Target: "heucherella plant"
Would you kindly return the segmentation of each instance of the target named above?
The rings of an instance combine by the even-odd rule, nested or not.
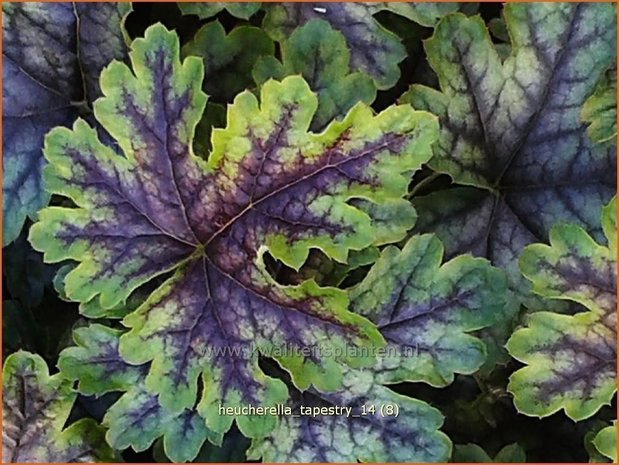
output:
[[[43,185],[42,170],[46,163],[42,153],[43,137],[54,126],[69,124],[81,113],[87,113],[90,105],[100,95],[99,74],[105,65],[113,59],[125,59],[127,49],[121,23],[132,8],[129,3],[22,3],[4,2],[2,6],[3,24],[3,139],[2,143],[3,161],[2,198],[3,224],[3,247],[17,238],[27,217],[35,219],[37,211],[49,203],[49,194]]]
[[[580,420],[590,417],[605,404],[609,404],[617,389],[616,278],[617,232],[616,213],[616,196],[602,211],[602,225],[608,245],[600,245],[583,229],[576,225],[557,225],[550,231],[550,245],[534,244],[525,248],[520,259],[520,266],[525,277],[531,281],[535,292],[549,299],[564,299],[576,302],[587,309],[572,315],[543,312],[532,313],[527,320],[527,327],[516,331],[506,345],[513,357],[528,365],[512,375],[508,388],[513,394],[516,407],[528,415],[547,416],[563,408],[571,419]]]
[[[221,102],[231,101],[241,91],[252,86],[252,69],[254,65],[261,57],[274,55],[274,43],[265,32],[259,28],[247,26],[236,27],[227,35],[222,25],[217,20],[207,24],[198,31],[192,41],[183,46],[181,53],[183,57],[191,55],[202,57],[205,69],[204,90],[211,99]]]
[[[372,16],[381,11],[390,11],[425,26],[432,26],[443,16],[459,9],[459,3],[371,2],[336,2],[332,3],[312,2],[287,3],[273,3],[265,7],[267,11],[264,21],[264,28],[275,40],[282,41],[289,37],[296,28],[318,18],[327,21],[345,36],[351,55],[351,66],[355,70],[367,73],[373,78],[378,89],[391,88],[397,81],[400,74],[398,64],[406,57],[406,50],[397,36],[380,25]]]
[[[347,310],[347,293],[336,288],[321,288],[309,280],[297,286],[281,286],[268,275],[262,259],[266,251],[293,268],[301,266],[313,246],[339,261],[345,261],[349,250],[371,246],[377,233],[369,215],[346,202],[359,197],[386,210],[399,207],[407,188],[407,176],[429,158],[437,132],[437,120],[429,113],[413,111],[409,106],[394,106],[375,116],[363,103],[354,107],[343,120],[332,123],[320,135],[306,132],[318,101],[302,78],[292,77],[264,84],[259,100],[249,92],[240,93],[228,111],[228,127],[213,132],[213,149],[207,163],[191,153],[192,134],[207,99],[201,90],[202,61],[191,56],[181,63],[177,36],[158,24],[146,30],[145,38],[134,40],[130,54],[133,71],[121,62],[112,62],[100,76],[104,97],[95,102],[95,116],[125,153],[121,156],[99,142],[95,130],[79,119],[71,129],[57,128],[46,137],[45,154],[50,164],[44,173],[49,191],[72,199],[76,207],[47,207],[30,231],[30,241],[50,263],[69,259],[80,263],[64,278],[66,297],[87,305],[94,300],[102,309],[113,309],[140,286],[167,272],[172,275],[122,322],[131,330],[120,337],[119,354],[132,366],[151,362],[144,383],[165,409],[177,413],[197,405],[209,428],[218,433],[227,431],[235,417],[218,415],[218,405],[258,404],[268,406],[287,400],[285,384],[260,370],[256,348],[313,347],[381,346],[384,342],[378,330],[365,318]],[[342,363],[357,367],[373,364],[372,357],[304,356],[295,351],[273,357],[290,372],[298,388],[337,389],[342,383]],[[242,415],[236,419],[241,432],[251,437],[263,433],[263,420]],[[403,237],[405,229],[389,231],[392,241]]]
[[[342,388],[334,392],[324,392],[314,389],[302,393],[293,392],[291,403],[325,407],[348,406],[353,410],[349,414],[315,418],[308,416],[282,418],[277,427],[269,436],[254,440],[248,457],[266,461],[331,462],[406,462],[447,461],[451,453],[451,442],[438,428],[443,424],[440,412],[423,401],[399,395],[389,389],[387,385],[407,381],[424,382],[440,388],[451,383],[455,373],[474,373],[485,360],[485,347],[482,341],[470,333],[491,325],[501,313],[508,293],[505,276],[483,259],[466,256],[458,257],[442,265],[443,248],[439,240],[430,234],[411,238],[401,251],[393,245],[385,249],[363,281],[351,291],[351,310],[366,317],[378,327],[388,345],[372,369],[346,371]],[[385,415],[385,405],[397,410]]]
[[[616,12],[612,2],[559,3],[555,2],[287,2],[3,3],[3,462],[480,462],[604,462],[616,459]]]
[[[438,76],[441,91],[415,84],[402,100],[440,116],[441,132],[430,166],[438,172],[447,174],[464,187],[434,192],[414,202],[419,211],[418,232],[436,232],[444,242],[448,256],[466,252],[486,257],[509,273],[512,285],[526,305],[539,309],[539,299],[531,298],[528,284],[520,275],[517,260],[523,247],[529,243],[546,240],[551,227],[558,221],[580,224],[598,240],[602,239],[599,210],[615,194],[616,148],[614,144],[598,144],[591,140],[580,115],[582,106],[594,91],[600,78],[614,62],[616,51],[616,32],[615,7],[610,3],[514,3],[505,5],[503,14],[511,42],[511,54],[502,61],[481,18],[454,14],[445,17],[425,44],[428,60]]]
[[[115,454],[103,439],[104,430],[91,419],[81,419],[65,428],[65,425],[77,394],[72,388],[71,383],[59,374],[50,377],[45,361],[38,355],[20,351],[11,355],[6,359],[3,369],[3,410],[2,463],[17,462],[72,462],[115,461]]]
[[[73,334],[76,346],[64,350],[60,357],[59,366],[63,375],[70,379],[79,380],[78,389],[81,393],[88,395],[101,395],[110,392],[125,392],[104,416],[103,423],[108,429],[106,436],[107,442],[119,451],[130,447],[137,451],[142,451],[150,447],[156,439],[162,436],[165,454],[176,463],[190,461],[197,455],[200,448],[207,439],[214,444],[221,444],[222,435],[214,432],[206,427],[204,420],[192,409],[186,409],[180,412],[174,412],[163,407],[155,395],[147,390],[144,382],[148,369],[147,365],[132,366],[119,355],[119,342],[122,332],[99,324],[94,324],[88,327],[76,329]]]
[[[336,117],[343,117],[359,100],[371,105],[376,95],[376,90],[372,80],[368,75],[360,72],[350,72],[350,53],[346,45],[346,38],[342,33],[332,28],[328,22],[321,19],[312,19],[297,29],[280,45],[282,58],[281,62],[274,57],[266,55],[257,60],[252,72],[255,82],[260,85],[272,78],[281,79],[288,75],[301,74],[313,90],[317,91],[319,102],[318,108],[312,123],[312,128],[319,130],[323,128]]]

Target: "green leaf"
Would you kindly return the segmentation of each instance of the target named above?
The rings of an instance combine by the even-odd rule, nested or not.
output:
[[[116,460],[114,454],[103,439],[104,431],[91,419],[80,420],[64,428],[77,394],[73,390],[70,382],[57,375],[50,377],[46,363],[40,356],[21,351],[7,357],[3,369],[3,463],[18,462],[107,462]]]
[[[80,112],[88,111],[89,106],[100,94],[98,79],[100,71],[113,59],[124,59],[126,55],[125,37],[122,28],[125,18],[131,10],[130,3],[46,3],[34,2],[24,3],[6,2],[2,5],[3,27],[3,77],[2,82],[3,98],[2,126],[3,130],[2,153],[3,247],[17,238],[27,218],[35,219],[38,210],[48,204],[50,198],[43,185],[42,172],[45,162],[42,152],[44,135],[54,126],[71,124]]]
[[[228,432],[224,438],[220,447],[211,443],[206,443],[200,451],[195,461],[201,463],[233,463],[246,462],[246,451],[250,446],[251,442],[246,438],[236,429]]]
[[[459,3],[395,3],[385,2],[363,3],[348,2],[334,3],[277,3],[265,5],[266,13],[263,26],[273,39],[281,42],[291,35],[295,29],[316,18],[322,19],[330,23],[332,27],[342,33],[350,50],[351,69],[366,73],[373,78],[378,89],[386,89],[392,87],[401,75],[397,64],[406,57],[406,51],[399,38],[394,34],[384,28],[372,16],[380,11],[391,11],[426,26],[433,26],[439,18],[447,13],[458,9]]]
[[[109,429],[106,436],[108,443],[116,449],[125,449],[131,446],[136,452],[148,449],[156,439],[163,436],[164,451],[172,460],[181,462],[194,460],[205,440],[220,442],[221,436],[209,430],[202,419],[194,412],[186,410],[180,413],[172,412],[162,407],[156,397],[148,392],[145,387],[145,378],[149,367],[145,365],[135,366],[124,361],[119,354],[119,340],[122,332],[99,324],[75,329],[72,335],[77,346],[67,348],[60,354],[59,367],[64,377],[74,380],[79,380],[78,389],[80,393],[87,395],[100,395],[110,392],[125,392],[105,415],[103,422]]]
[[[260,57],[274,55],[274,44],[267,34],[257,27],[243,26],[235,28],[227,35],[223,27],[218,20],[207,24],[198,31],[193,39],[182,47],[181,57],[197,56],[203,59],[205,76],[203,89],[214,101],[225,102],[231,101],[240,92],[254,86],[251,74],[253,66]]]
[[[202,2],[198,3],[188,2],[178,2],[177,4],[182,13],[186,15],[196,15],[201,19],[207,19],[219,13],[224,9],[233,16],[243,19],[248,19],[260,9],[261,3],[257,2]]]
[[[198,156],[205,157],[212,150],[211,137],[214,128],[223,128],[226,124],[226,110],[224,106],[216,103],[208,103],[201,119],[196,128],[196,136],[194,139],[194,151]]]
[[[442,265],[443,246],[433,234],[412,237],[401,251],[392,246],[385,249],[362,283],[351,290],[351,309],[374,322],[387,342],[386,355],[376,365],[377,376],[382,382],[423,381],[435,386],[446,386],[453,381],[454,373],[470,374],[476,371],[485,360],[486,352],[484,342],[469,333],[491,326],[502,312],[508,296],[505,277],[500,271],[490,266],[485,260],[462,255]]]
[[[615,140],[617,133],[617,71],[616,66],[608,71],[601,79],[594,93],[585,101],[580,114],[581,119],[588,124],[588,133],[590,138],[597,143],[601,143]]]
[[[415,232],[436,232],[445,244],[448,257],[468,252],[485,257],[508,272],[512,286],[527,306],[539,308],[539,299],[529,298],[529,284],[518,275],[517,260],[523,247],[530,243],[547,240],[550,228],[557,222],[572,222],[581,225],[598,240],[602,239],[599,210],[616,192],[616,150],[612,144],[598,145],[591,142],[579,115],[581,106],[594,90],[598,80],[614,60],[616,47],[615,9],[611,3],[511,3],[504,6],[505,23],[511,38],[511,55],[502,63],[482,18],[451,14],[440,20],[432,37],[425,44],[428,60],[439,78],[441,91],[416,85],[401,99],[419,109],[426,109],[440,117],[441,134],[429,164],[435,171],[448,174],[456,183],[468,186],[433,193],[422,199],[413,199],[420,216]]]
[[[358,72],[350,73],[350,55],[344,35],[331,27],[328,22],[320,19],[312,19],[297,29],[280,44],[282,62],[271,56],[264,56],[258,60],[253,70],[253,78],[260,86],[270,78],[281,79],[286,76],[300,74],[318,95],[319,104],[311,126],[315,130],[320,130],[335,118],[344,116],[358,101],[370,104],[374,101],[377,93],[372,80],[368,75]]]
[[[385,385],[408,381],[422,381],[435,386],[444,386],[453,381],[454,373],[472,373],[483,364],[485,353],[483,342],[468,333],[492,325],[496,311],[504,308],[506,295],[506,281],[499,270],[493,269],[485,260],[462,256],[442,265],[442,247],[436,236],[424,235],[411,238],[402,250],[392,246],[385,248],[363,281],[351,291],[351,309],[376,323],[388,345],[376,351],[377,363],[369,370],[345,370],[342,388],[335,392],[323,392],[313,389],[303,393],[293,392],[290,404],[294,414],[281,417],[277,428],[268,436],[254,441],[248,457],[265,461],[302,462],[411,462],[446,461],[451,452],[450,441],[438,429],[443,421],[439,412],[424,402],[394,393]],[[349,407],[354,409],[347,414],[334,412],[315,417],[304,415],[300,410],[300,405],[330,408]],[[387,414],[386,405],[398,405],[398,414]]]
[[[557,225],[550,232],[550,245],[534,244],[525,248],[520,259],[520,266],[524,276],[532,282],[534,292],[548,298],[575,301],[588,310],[571,316],[542,311],[529,316],[526,328],[516,331],[509,340],[507,347],[512,356],[527,365],[511,375],[508,390],[513,394],[516,407],[525,414],[543,417],[563,409],[571,419],[580,420],[590,417],[604,405],[609,404],[616,390],[616,231],[605,227],[610,247],[599,245],[578,225]],[[604,225],[616,224],[616,196],[602,212]]]
[[[452,451],[449,439],[437,429],[442,425],[441,413],[424,402],[397,394],[376,381],[371,371],[350,371],[344,375],[344,386],[340,391],[324,393],[313,389],[304,393],[293,393],[294,415],[286,415],[280,418],[278,426],[269,436],[254,440],[248,454],[249,460],[262,458],[264,462],[431,462],[446,461]],[[332,409],[345,406],[352,409],[349,417],[344,414],[300,415],[300,405],[316,408]],[[398,405],[398,414],[381,416],[380,407]]]
[[[526,456],[524,450],[516,443],[505,446],[505,447],[500,450],[494,458],[494,462],[501,463],[522,463],[526,461]]]
[[[600,453],[609,458],[615,463],[617,460],[617,437],[616,420],[612,426],[605,427],[597,434],[593,440],[593,443]]]
[[[294,284],[299,284],[309,279],[312,279],[322,286],[330,286],[339,287],[342,283],[351,273],[360,268],[374,263],[380,254],[378,248],[372,246],[360,251],[351,251],[345,264],[330,259],[318,250],[311,251],[306,262],[298,272],[287,267],[281,267],[277,269],[275,274],[279,282],[284,282]]]
[[[100,77],[104,96],[94,105],[97,118],[125,152],[121,156],[102,145],[89,125],[79,120],[72,129],[57,128],[46,138],[46,180],[49,191],[72,200],[76,207],[50,207],[40,212],[40,221],[31,228],[30,241],[49,263],[70,259],[79,263],[64,279],[66,296],[83,304],[95,300],[100,309],[113,309],[138,288],[158,277],[169,276],[139,308],[122,321],[131,330],[120,338],[121,357],[133,366],[151,362],[144,385],[165,409],[178,414],[196,406],[209,428],[221,434],[229,429],[235,417],[218,415],[218,407],[252,403],[270,406],[287,399],[285,384],[266,375],[258,365],[258,355],[283,347],[288,351],[275,357],[290,374],[298,388],[336,389],[342,384],[341,363],[357,367],[371,365],[372,357],[352,357],[338,350],[344,347],[376,347],[384,343],[377,329],[368,320],[347,310],[347,294],[340,289],[320,287],[311,280],[296,286],[280,286],[267,272],[262,258],[266,252],[296,270],[303,264],[312,248],[319,248],[332,259],[345,263],[349,252],[371,246],[375,237],[371,216],[347,202],[357,197],[389,209],[402,203],[410,174],[429,158],[438,131],[436,118],[425,112],[414,112],[410,106],[393,106],[375,116],[367,105],[357,104],[342,121],[331,123],[320,135],[307,132],[317,106],[317,98],[299,75],[264,84],[259,98],[247,91],[238,95],[228,109],[228,127],[212,131],[213,150],[206,161],[195,156],[191,149],[194,130],[207,100],[201,89],[203,72],[202,61],[192,56],[180,62],[178,37],[158,24],[147,29],[144,39],[135,39],[130,54],[133,70],[117,61],[106,68]],[[236,418],[241,433],[254,437],[275,425],[272,419],[240,416]],[[330,349],[332,355],[310,357],[290,348]],[[398,241],[406,232],[399,230],[388,233]],[[202,376],[203,389],[198,390],[198,377]]]
[[[474,444],[455,445],[452,461],[459,463],[521,463],[526,462],[526,456],[524,450],[516,443],[505,446],[501,449],[493,459],[479,446]]]

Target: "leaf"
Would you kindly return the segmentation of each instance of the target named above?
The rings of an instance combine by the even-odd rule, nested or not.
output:
[[[268,437],[254,440],[248,454],[250,460],[261,458],[265,462],[399,462],[442,462],[449,458],[451,446],[448,437],[438,430],[442,423],[441,413],[424,402],[397,394],[376,381],[370,371],[349,370],[344,377],[344,385],[341,391],[324,393],[313,389],[304,393],[297,393],[294,399],[295,413],[299,414],[301,405],[313,408],[331,408],[347,406],[353,409],[349,418],[345,415],[326,415],[314,417],[309,415],[284,415],[276,428]],[[380,405],[398,405],[399,415],[381,416]],[[362,405],[367,406],[367,413],[363,415]],[[375,412],[368,410],[374,404]]]
[[[3,463],[16,462],[97,462],[114,461],[115,455],[103,439],[103,431],[93,420],[84,419],[74,423],[63,430],[76,396],[71,387],[71,383],[56,375],[50,377],[46,363],[40,356],[21,351],[7,357],[3,370]]]
[[[616,140],[617,128],[616,124],[617,116],[617,71],[616,66],[609,70],[601,79],[595,91],[584,103],[580,116],[583,121],[589,124],[588,131],[589,136],[594,142],[599,143]]]
[[[252,442],[243,436],[234,426],[230,431],[226,433],[220,446],[215,445],[209,442],[205,443],[196,457],[193,461],[195,463],[239,463],[246,462],[246,452]],[[165,455],[163,442],[158,439],[153,448],[153,455],[155,462],[162,463],[171,463],[170,459]]]
[[[374,101],[377,93],[372,80],[368,75],[359,72],[351,73],[349,65],[350,55],[344,35],[331,27],[328,22],[320,19],[312,19],[297,29],[280,44],[282,62],[271,56],[263,56],[257,61],[253,70],[253,76],[256,83],[260,86],[270,78],[281,79],[292,74],[301,74],[318,96],[319,105],[311,126],[315,130],[322,129],[335,118],[344,116],[358,101],[370,104]]]
[[[524,276],[532,282],[534,292],[551,299],[563,299],[577,302],[588,310],[571,316],[547,312],[540,312],[530,315],[527,327],[516,331],[508,341],[507,348],[512,356],[527,365],[512,375],[508,386],[518,410],[528,415],[544,417],[563,409],[570,418],[577,421],[590,417],[603,405],[609,404],[616,390],[616,226],[616,196],[602,212],[603,223],[610,247],[597,244],[585,230],[576,225],[557,225],[550,231],[550,245],[534,244],[525,248],[520,259],[520,266]]]
[[[503,17],[496,17],[488,22],[488,29],[492,36],[498,40],[506,43],[510,42],[508,30],[505,21]]]
[[[593,443],[600,453],[609,458],[615,463],[617,460],[617,439],[616,420],[612,426],[608,426],[604,428],[597,434],[593,440]]]
[[[257,2],[207,2],[209,3],[178,2],[177,4],[182,13],[186,15],[196,15],[201,19],[207,19],[217,14],[224,9],[233,16],[242,19],[248,19],[260,9],[261,3]]]
[[[485,360],[486,352],[483,342],[469,333],[492,325],[505,307],[507,294],[506,281],[502,273],[489,265],[485,260],[462,255],[442,265],[443,248],[439,240],[432,234],[412,237],[401,251],[392,245],[385,249],[362,283],[351,290],[351,309],[376,324],[387,342],[384,352],[389,355],[379,361],[375,368],[378,379],[385,383],[394,383],[406,381],[423,381],[435,386],[446,386],[453,381],[454,373],[470,374],[476,371]]]
[[[206,439],[216,442],[221,441],[221,437],[206,428],[204,420],[188,409],[178,413],[172,412],[162,407],[155,396],[147,392],[144,383],[149,366],[133,366],[124,361],[119,354],[119,340],[122,332],[99,324],[75,329],[72,335],[77,346],[65,349],[61,354],[59,360],[59,367],[63,375],[73,380],[79,380],[79,392],[86,395],[101,395],[110,392],[121,391],[125,392],[106,413],[103,422],[109,429],[106,436],[108,442],[113,448],[122,450],[131,447],[138,452],[148,449],[157,438],[163,436],[165,453],[173,460],[179,462],[191,461],[195,458]]]
[[[267,438],[255,439],[247,458],[273,462],[411,462],[446,461],[452,452],[449,440],[438,429],[443,421],[439,412],[424,402],[394,393],[385,385],[408,381],[422,381],[435,386],[444,386],[453,381],[454,373],[472,373],[483,364],[485,353],[483,342],[467,333],[493,324],[494,312],[505,306],[506,282],[500,271],[492,268],[485,260],[468,256],[459,257],[441,266],[442,252],[440,241],[430,234],[411,238],[401,251],[393,245],[384,249],[364,280],[351,291],[351,309],[376,323],[388,345],[376,352],[378,360],[369,370],[346,370],[341,390],[326,393],[313,389],[304,393],[292,392],[293,415],[282,416],[277,427]],[[349,415],[336,413],[318,417],[302,415],[300,405],[315,407],[350,407],[354,409]],[[398,415],[388,415],[380,406],[398,405]]]
[[[360,3],[349,2],[331,3],[301,2],[303,3],[280,3],[265,5],[266,13],[263,26],[273,39],[281,42],[291,35],[295,29],[316,18],[322,19],[330,23],[332,27],[343,34],[350,50],[351,68],[366,73],[373,78],[378,89],[386,89],[392,87],[401,75],[397,64],[406,57],[406,52],[398,37],[381,26],[372,16],[378,12],[387,10],[406,17],[422,25],[433,26],[438,18],[447,13],[458,9],[459,3],[392,3],[388,2]]]
[[[196,128],[196,136],[194,139],[194,152],[199,156],[206,156],[212,148],[211,141],[211,136],[212,132],[215,127],[225,127],[226,123],[226,110],[223,105],[212,103],[208,103],[201,119]]]
[[[595,145],[589,139],[579,116],[581,106],[593,91],[599,78],[614,59],[616,28],[614,6],[608,3],[516,3],[504,5],[504,16],[512,41],[512,55],[503,62],[499,59],[482,18],[451,14],[440,21],[433,36],[425,45],[429,61],[439,77],[441,91],[415,85],[402,100],[440,116],[441,134],[429,165],[436,171],[449,174],[456,183],[472,186],[437,192],[413,202],[420,214],[416,232],[436,232],[445,244],[448,257],[468,252],[486,257],[495,265],[505,268],[521,299],[528,299],[529,285],[518,275],[517,258],[525,244],[546,240],[550,227],[561,220],[583,225],[597,240],[601,239],[599,209],[616,191],[616,147]],[[526,305],[537,305],[529,299]]]
[[[526,462],[526,456],[524,451],[517,443],[513,443],[502,448],[493,459],[479,446],[474,444],[455,445],[452,461],[459,463],[522,463]]]
[[[82,107],[87,106],[99,96],[98,75],[105,65],[113,59],[124,59],[126,53],[122,25],[131,8],[129,3],[17,3],[10,2],[2,4],[3,20],[3,144],[3,247],[16,239],[27,217],[35,219],[37,211],[48,203],[49,197],[43,186],[42,172],[45,162],[42,153],[44,135],[53,127],[68,124],[76,118]]]
[[[276,357],[300,388],[337,389],[342,381],[340,363],[361,366],[372,363],[371,357],[304,356],[297,348],[325,348],[333,352],[345,346],[372,347],[384,343],[377,330],[365,319],[347,311],[347,293],[334,288],[321,288],[310,280],[298,286],[279,286],[264,268],[263,256],[266,252],[297,270],[307,258],[310,248],[319,248],[331,258],[344,263],[349,250],[361,250],[374,242],[371,217],[346,202],[356,196],[391,209],[406,192],[409,174],[427,160],[437,133],[436,118],[405,106],[394,106],[375,116],[363,103],[354,107],[343,121],[331,124],[320,134],[307,133],[318,100],[301,77],[290,77],[280,82],[271,81],[262,87],[260,102],[249,91],[238,95],[228,111],[228,127],[213,130],[213,149],[206,163],[191,152],[192,134],[207,101],[200,88],[203,73],[201,60],[191,57],[180,63],[177,36],[158,25],[148,28],[145,39],[135,40],[130,53],[134,76],[126,65],[116,62],[107,67],[100,78],[104,96],[95,103],[96,118],[118,142],[126,156],[117,155],[97,141],[95,132],[80,120],[71,129],[57,128],[47,137],[45,155],[51,161],[45,177],[50,191],[72,199],[77,208],[50,207],[40,212],[40,221],[31,228],[30,241],[49,263],[69,259],[80,262],[65,278],[66,295],[76,302],[96,301],[105,310],[122,303],[137,287],[167,273],[172,275],[135,311],[122,320],[132,330],[120,338],[120,355],[130,364],[139,365],[152,361],[145,383],[148,391],[157,396],[163,407],[177,413],[197,405],[209,428],[221,434],[229,428],[234,418],[218,415],[218,407],[248,404],[271,406],[287,398],[284,384],[265,375],[258,366],[258,353],[285,347],[287,352]],[[268,428],[270,419],[241,416],[236,419],[241,433],[252,437]],[[198,378],[201,373],[204,386],[198,398]]]
[[[181,56],[186,57],[191,55],[201,57],[204,63],[205,73],[204,90],[213,99],[219,102],[229,102],[240,92],[253,86],[251,72],[254,65],[260,57],[274,55],[274,44],[267,34],[258,28],[247,26],[236,27],[227,35],[222,25],[217,20],[207,24],[198,31],[193,39],[182,47]]]
[[[280,267],[275,273],[278,281],[287,284],[299,284],[309,279],[312,279],[322,286],[330,286],[339,287],[348,276],[352,272],[375,262],[380,254],[378,248],[372,246],[360,251],[351,251],[348,256],[347,263],[343,264],[330,259],[322,253],[316,250],[311,251],[306,262],[298,272],[287,267]]]
[[[246,462],[246,452],[250,445],[250,441],[241,434],[236,428],[227,433],[220,447],[211,443],[206,443],[197,456],[195,461],[201,463],[223,463]]]

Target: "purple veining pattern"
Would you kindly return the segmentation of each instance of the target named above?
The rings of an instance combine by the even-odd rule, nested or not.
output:
[[[97,140],[96,133],[81,120],[71,130],[57,128],[46,140],[46,156],[51,163],[45,177],[52,191],[71,198],[78,208],[49,207],[41,212],[41,221],[33,226],[30,241],[52,261],[71,259],[81,262],[65,279],[67,296],[82,303],[97,298],[104,309],[124,301],[133,290],[156,276],[173,270],[174,274],[123,322],[132,329],[121,338],[120,352],[131,363],[153,362],[145,383],[165,407],[177,412],[195,405],[200,373],[204,374],[200,410],[215,430],[226,430],[231,422],[216,415],[216,403],[260,402],[267,405],[285,399],[285,387],[264,375],[258,366],[257,345],[264,352],[279,346],[310,348],[381,344],[381,336],[369,321],[346,310],[346,293],[332,288],[319,288],[312,280],[295,287],[279,286],[267,273],[261,261],[265,250],[296,268],[303,263],[311,247],[318,247],[337,259],[344,260],[349,249],[361,249],[373,243],[372,224],[369,216],[346,202],[356,196],[378,203],[399,198],[406,192],[409,175],[431,156],[430,146],[437,136],[437,119],[426,113],[413,111],[409,106],[393,107],[375,116],[367,106],[357,105],[343,121],[334,123],[319,135],[307,132],[318,102],[303,78],[293,77],[264,84],[259,102],[249,91],[239,95],[229,109],[228,127],[213,133],[213,151],[206,163],[191,152],[194,130],[207,100],[201,89],[203,72],[201,60],[191,57],[180,63],[177,37],[160,26],[153,26],[131,46],[133,73],[122,63],[112,63],[101,75],[101,87],[105,96],[94,104],[98,122],[112,135],[126,156],[118,155]],[[335,387],[341,378],[340,361],[362,366],[372,360],[328,357],[314,352],[308,356],[275,355],[302,388],[311,384],[324,389]]]

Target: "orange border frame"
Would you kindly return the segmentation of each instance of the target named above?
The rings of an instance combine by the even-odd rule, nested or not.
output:
[[[132,0],[119,0],[114,3],[147,3],[145,2],[172,3],[168,0]],[[566,0],[562,3],[606,3],[599,0]],[[503,3],[537,3],[541,0],[507,0]],[[446,3],[450,0],[415,0],[419,3]],[[463,3],[497,3],[493,0],[481,0],[477,2],[469,0],[464,0]],[[104,3],[100,0],[78,0],[77,3]],[[37,1],[35,0],[14,0],[13,3],[23,3]],[[617,59],[619,63],[619,35],[617,38]],[[38,0],[44,3],[57,3],[57,0]],[[263,0],[263,3],[279,3],[279,0]],[[616,183],[619,188],[619,166],[616,173]],[[0,87],[0,110],[2,110],[2,90]],[[324,0],[322,1],[337,3],[345,3],[337,0]],[[305,0],[280,0],[289,2],[304,2]],[[0,355],[2,352],[2,335],[0,332]],[[388,0],[393,3],[404,2],[407,0]],[[561,0],[547,0],[546,2],[561,3]],[[0,300],[0,320],[2,317],[2,303]],[[619,353],[617,353],[616,366],[619,367]],[[619,20],[619,7],[616,11],[616,20]],[[2,229],[2,214],[0,214],[0,232]],[[619,289],[619,274],[616,279],[617,288]],[[617,316],[619,320],[619,301],[617,304]],[[2,26],[3,16],[4,15],[0,14],[0,26]],[[619,445],[619,428],[617,431],[617,442]],[[379,0],[371,0],[362,3],[372,3]],[[203,0],[204,3],[214,2],[214,0]],[[607,3],[613,3],[617,4],[617,0],[611,0]],[[2,48],[2,38],[0,35],[0,51]],[[619,333],[619,321],[616,324],[616,329]],[[2,137],[2,128],[0,124],[0,140]],[[2,389],[0,389],[0,402],[2,399]],[[619,404],[616,412],[619,419]],[[181,2],[189,2],[192,0],[178,0]],[[2,283],[0,280],[0,292],[2,292]],[[0,452],[2,452],[2,443],[0,440]],[[2,63],[0,60],[0,73],[2,70]],[[619,126],[619,113],[616,120]],[[619,250],[616,257],[619,263]],[[618,377],[617,386],[619,391],[619,375]],[[450,462],[459,465],[465,465],[457,462]],[[248,2],[251,0],[240,0],[240,2]],[[0,260],[2,259],[2,250],[0,250]],[[0,261],[0,269],[1,271],[3,261]],[[619,217],[619,205],[618,203],[617,212]],[[2,150],[0,147],[0,159],[2,155]],[[2,193],[0,190],[0,202],[2,198]],[[2,411],[2,404],[0,404],[0,414]],[[2,173],[2,168],[0,165],[0,176]],[[318,465],[328,465],[315,462]],[[616,154],[619,156],[619,147]],[[3,4],[6,0],[0,0]],[[225,3],[233,3],[226,0]],[[0,371],[0,381],[2,376]],[[2,425],[0,425],[0,430],[2,429]]]

